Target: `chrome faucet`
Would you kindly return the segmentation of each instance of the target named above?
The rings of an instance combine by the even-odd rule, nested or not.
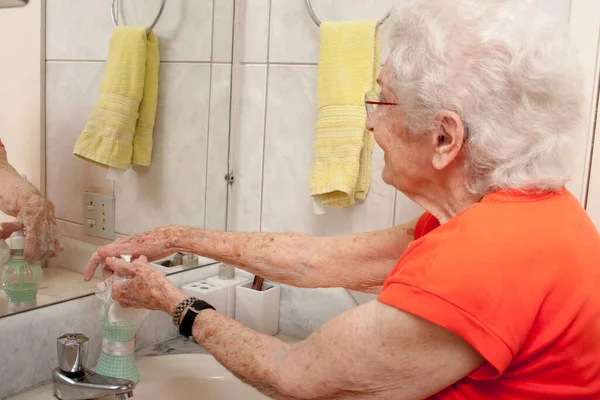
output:
[[[113,396],[117,400],[125,400],[133,396],[134,382],[128,380],[108,377],[95,373],[86,368],[89,339],[82,334],[73,333],[63,335],[57,339],[57,345],[58,367],[52,371],[52,378],[55,397],[60,400],[82,400],[97,399],[106,396]]]

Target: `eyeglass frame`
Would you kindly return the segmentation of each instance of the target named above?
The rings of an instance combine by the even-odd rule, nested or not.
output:
[[[369,111],[369,105],[374,106],[376,105],[379,106],[385,105],[390,106],[398,106],[401,104],[389,102],[376,101],[368,100],[367,97],[374,94],[374,93],[370,91],[365,93],[364,99],[365,107],[367,115],[367,119],[372,122],[371,116],[372,112],[376,110],[374,107],[372,111]],[[378,94],[377,96],[379,98],[380,98]]]
[[[375,94],[371,91],[365,93],[364,100],[367,117],[367,121],[368,120],[372,122],[374,121],[371,119],[371,113],[369,110],[369,105],[381,105],[394,106],[398,106],[401,104],[389,102],[375,101],[367,100],[367,97],[371,94]],[[469,130],[467,126],[464,126],[464,139],[466,140],[469,138],[470,134]],[[379,95],[376,94],[377,97],[380,98]],[[375,111],[375,108],[372,110]]]

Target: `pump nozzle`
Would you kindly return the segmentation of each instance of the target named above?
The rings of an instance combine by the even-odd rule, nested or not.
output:
[[[11,237],[11,249],[14,250],[24,250],[25,246],[25,238],[23,229],[18,231],[14,232],[12,236]]]

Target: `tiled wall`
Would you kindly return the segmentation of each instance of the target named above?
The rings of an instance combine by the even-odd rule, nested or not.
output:
[[[240,113],[236,131],[232,133],[232,159],[236,177],[229,199],[228,229],[238,231],[289,231],[328,236],[383,229],[418,215],[419,208],[382,181],[383,155],[376,145],[373,156],[372,186],[367,200],[364,204],[342,209],[332,209],[324,215],[315,215],[308,187],[308,176],[313,155],[312,146],[316,116],[316,81],[320,31],[306,13],[304,0],[245,0],[240,39],[239,91],[234,94],[234,102]],[[284,286],[282,291],[280,328],[282,333],[304,337],[331,318],[356,305],[354,299],[343,289],[300,289]],[[380,19],[397,0],[343,0],[327,1],[313,0],[314,10],[322,20]]]
[[[243,11],[240,49],[239,92],[235,94],[234,102],[240,113],[238,126],[232,134],[232,159],[237,179],[231,192],[228,224],[229,230],[246,231],[291,231],[327,236],[382,229],[410,220],[421,212],[420,208],[381,180],[383,161],[381,149],[376,145],[373,155],[372,187],[366,203],[348,208],[331,210],[325,215],[315,215],[308,187],[308,175],[313,156],[312,147],[316,117],[316,81],[320,32],[305,10],[305,0],[246,0]],[[333,316],[355,305],[348,293],[338,289],[314,290],[285,287],[282,293],[282,331],[286,334],[304,336]],[[398,0],[312,0],[314,10],[321,20],[380,19]],[[547,7],[568,18],[570,0],[547,0]],[[363,301],[372,297],[362,296]]]
[[[116,196],[116,231],[120,234],[133,234],[164,224],[176,224],[224,230],[226,209],[226,185],[223,177],[227,171],[232,44],[233,0],[169,0],[155,31],[159,38],[161,59],[158,112],[154,134],[153,162],[149,168],[136,167],[126,172],[123,178],[115,183],[106,179],[106,170],[72,156],[73,147],[87,120],[98,95],[103,77],[109,42],[113,28],[108,0],[48,0],[46,10],[46,195],[56,205],[56,215],[63,230],[71,237],[98,244],[104,242],[82,234],[82,195],[85,190],[110,194]],[[119,23],[130,25],[147,25],[155,16],[162,0],[120,0]]]

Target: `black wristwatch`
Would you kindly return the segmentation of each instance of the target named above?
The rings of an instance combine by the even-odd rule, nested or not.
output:
[[[205,309],[209,309],[216,310],[213,306],[206,302],[202,300],[195,300],[189,307],[179,326],[179,332],[183,337],[189,338],[192,334],[192,328],[195,320],[200,311]]]

